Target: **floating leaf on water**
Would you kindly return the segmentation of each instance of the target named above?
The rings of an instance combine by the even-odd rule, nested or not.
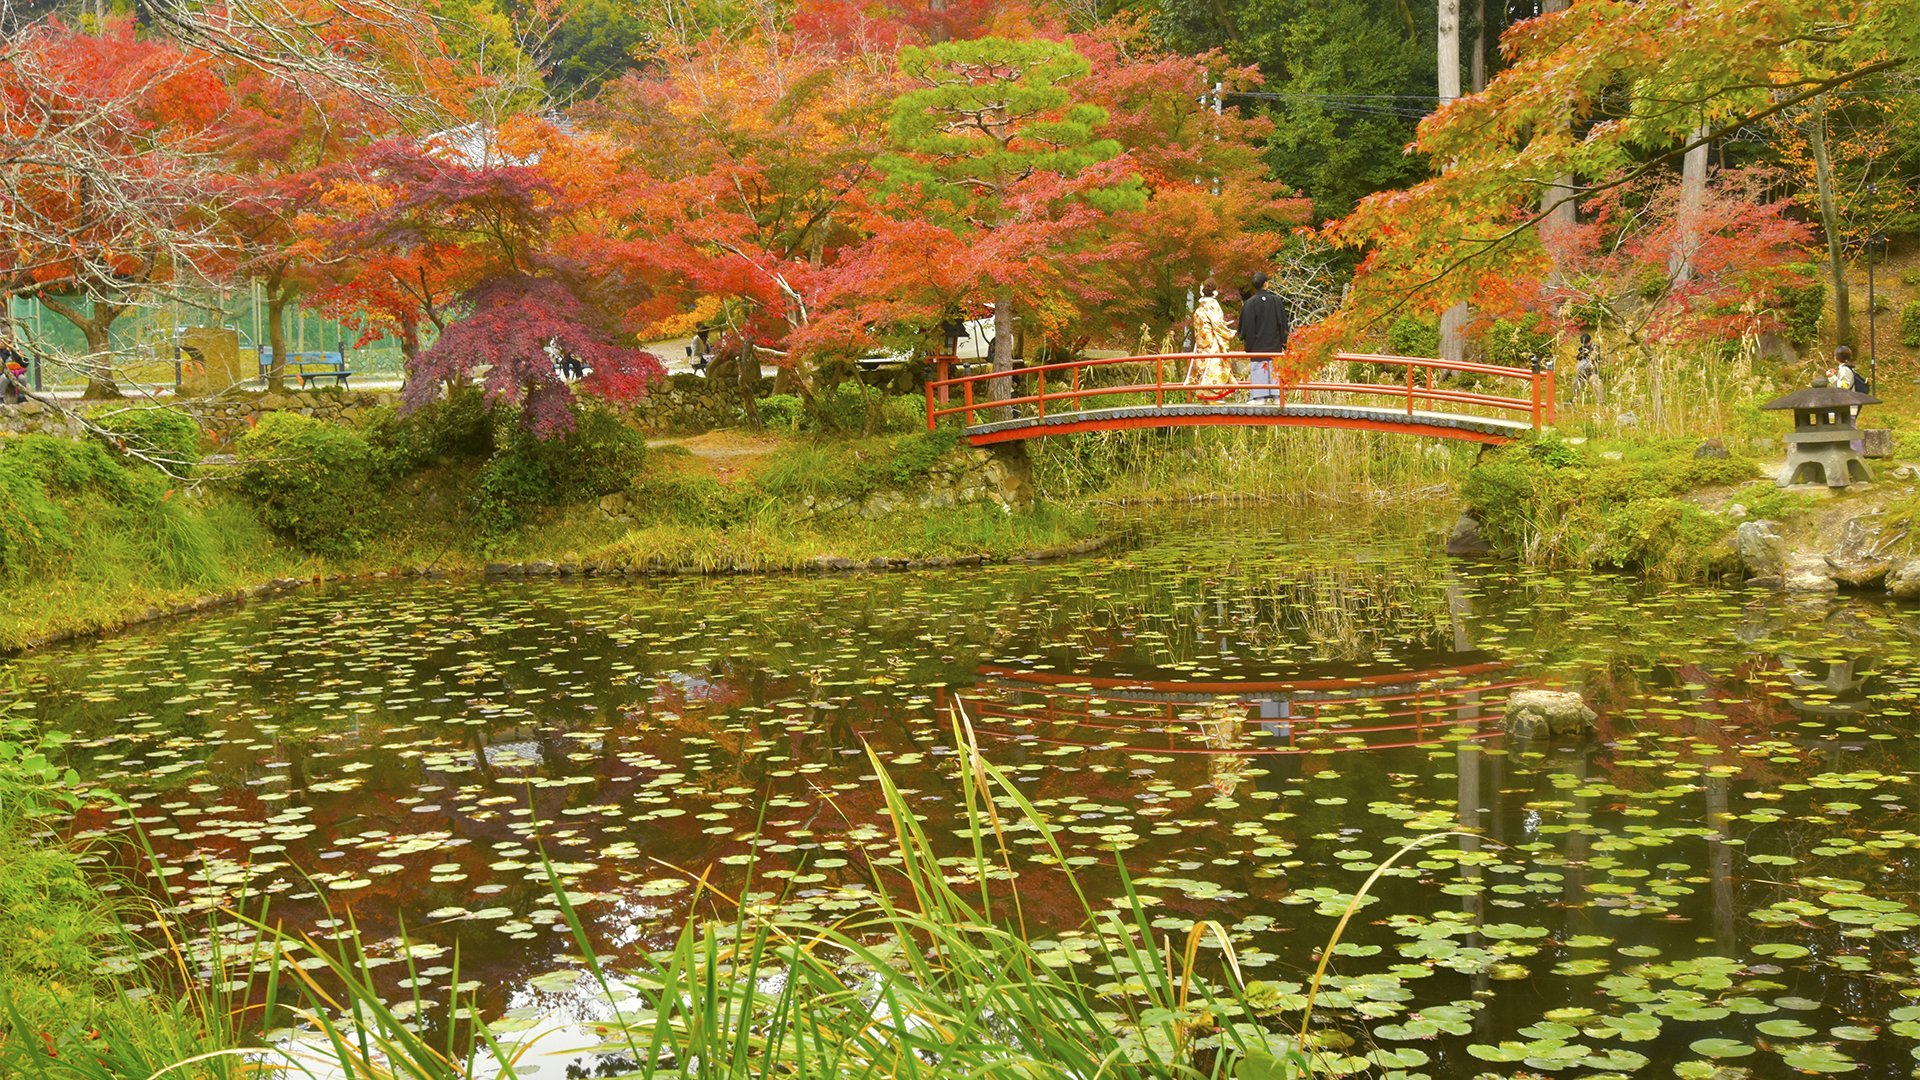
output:
[[[1725,1038],[1706,1038],[1690,1043],[1690,1050],[1711,1058],[1731,1058],[1749,1056],[1755,1052],[1755,1048],[1745,1043]]]
[[[1779,1019],[1757,1023],[1756,1030],[1764,1034],[1778,1038],[1802,1038],[1816,1033],[1816,1029],[1794,1019]]]

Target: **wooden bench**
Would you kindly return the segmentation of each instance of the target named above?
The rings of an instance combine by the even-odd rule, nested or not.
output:
[[[298,378],[302,389],[308,388],[313,380],[332,379],[336,385],[345,388],[348,380],[355,372],[348,369],[343,354],[337,351],[313,352],[298,352],[288,351],[283,375]],[[260,377],[263,383],[267,381],[271,371],[273,355],[271,348],[263,348],[260,352]]]

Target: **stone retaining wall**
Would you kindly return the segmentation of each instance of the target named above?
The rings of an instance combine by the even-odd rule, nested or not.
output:
[[[263,414],[287,410],[330,421],[359,423],[370,409],[385,405],[398,406],[400,394],[326,390],[289,391],[283,394],[256,392],[229,394],[207,399],[187,399],[166,402],[187,412],[205,430],[224,444],[243,433]],[[14,405],[0,405],[0,432],[15,434],[41,434],[78,439],[86,431],[78,419],[37,400]],[[61,403],[91,417],[139,406],[140,401],[130,400]]]
[[[740,413],[740,393],[733,378],[710,379],[686,373],[675,373],[653,388],[649,396],[633,406],[632,415],[643,427],[666,432],[702,432],[717,427],[734,425]],[[772,393],[774,378],[762,376],[755,392],[755,398],[763,398]]]
[[[857,499],[806,499],[805,504],[811,516],[818,518],[847,514],[870,520],[885,517],[902,509],[915,508],[923,510],[989,503],[1009,512],[1031,506],[1034,496],[1029,463],[1021,443],[1011,443],[989,449],[961,446],[930,468],[923,482],[906,489],[884,488]]]

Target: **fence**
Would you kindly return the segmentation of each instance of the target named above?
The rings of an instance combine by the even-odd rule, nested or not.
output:
[[[109,338],[116,369],[141,382],[172,383],[173,344],[179,327],[222,326],[238,333],[242,355],[265,345],[269,336],[266,301],[258,288],[205,292],[139,305],[112,323]],[[15,343],[36,365],[37,386],[48,390],[79,385],[87,380],[85,361],[89,351],[82,331],[34,296],[13,296],[11,312]],[[338,351],[344,341],[349,348],[349,366],[359,377],[400,377],[403,373],[403,356],[397,339],[384,337],[363,345],[354,345],[360,332],[348,323],[318,315],[290,304],[283,311],[285,341],[290,352]],[[60,296],[62,302],[83,312],[91,309],[91,300]]]

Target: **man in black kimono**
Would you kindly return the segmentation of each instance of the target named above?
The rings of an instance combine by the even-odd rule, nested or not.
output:
[[[1280,403],[1279,390],[1263,385],[1275,382],[1271,366],[1272,358],[1285,350],[1289,331],[1289,314],[1285,301],[1265,289],[1268,277],[1261,272],[1255,274],[1252,280],[1254,292],[1245,299],[1240,313],[1239,334],[1248,352],[1256,355],[1250,362],[1250,399],[1255,402]]]

